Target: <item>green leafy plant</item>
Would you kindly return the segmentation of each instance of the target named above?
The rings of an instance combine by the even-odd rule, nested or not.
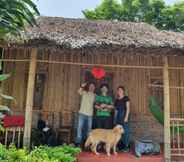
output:
[[[80,150],[79,148],[72,147],[67,145],[55,147],[41,146],[34,149],[30,152],[29,152],[25,149],[18,149],[14,146],[10,146],[10,148],[8,149],[3,145],[0,144],[0,161],[3,162],[44,162],[74,162],[76,161],[76,157]]]
[[[6,100],[12,100],[10,101],[14,100],[15,102],[15,98],[13,97],[2,93],[2,87],[0,90],[0,97]],[[0,81],[1,83],[6,80],[12,75],[9,74],[1,74],[0,77]],[[0,110],[9,110],[7,109],[8,107],[4,105],[0,105]]]
[[[31,155],[31,158],[35,158],[35,157],[42,160],[44,159],[51,160],[53,161],[58,160],[58,162],[75,162],[76,160],[76,156],[80,151],[80,149],[79,148],[75,148],[70,146],[64,145],[65,146],[55,147],[41,146],[32,151],[30,155]]]
[[[149,107],[150,111],[156,120],[162,125],[164,125],[164,113],[161,109],[160,106],[157,101],[155,97],[153,96],[152,95],[149,99]],[[176,128],[178,127],[171,127],[171,131],[175,130],[174,131],[175,133],[179,131],[177,130],[179,130],[180,133],[184,133],[184,125],[183,125],[179,127],[179,129]]]
[[[6,159],[7,151],[5,147],[5,145],[4,147],[1,143],[0,145],[0,161],[3,160],[5,160]]]
[[[15,101],[15,98],[13,97],[2,93],[2,87],[0,87],[0,98],[7,101]],[[10,74],[1,74],[0,77],[0,82],[2,85],[2,82],[7,80],[10,76]],[[0,112],[4,111],[9,112],[10,112],[10,110],[8,106],[0,104]],[[4,131],[4,129],[1,122],[0,123],[0,132]]]
[[[12,161],[17,162],[15,161],[19,162],[17,161],[22,162],[23,162],[27,160],[27,150],[25,149],[18,149],[13,145],[12,144],[9,148],[8,152],[7,150],[6,158],[11,161],[14,162]]]
[[[4,128],[0,123],[0,132],[4,132]]]
[[[39,12],[36,6],[33,2],[32,0],[0,0],[0,39],[3,39],[8,35],[6,34],[17,35],[21,32],[19,31],[25,28],[26,24],[32,25],[30,26],[36,25],[36,21],[35,19],[38,14],[39,16]]]

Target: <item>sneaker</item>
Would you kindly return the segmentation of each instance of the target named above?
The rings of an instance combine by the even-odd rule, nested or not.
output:
[[[76,146],[74,147],[80,147],[80,144],[78,143],[73,144]]]
[[[130,149],[127,147],[120,150],[122,152],[130,152]]]
[[[139,158],[142,156],[140,152],[136,150],[135,151],[135,155],[138,159]]]

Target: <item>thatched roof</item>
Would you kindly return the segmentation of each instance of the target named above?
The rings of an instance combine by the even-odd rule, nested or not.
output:
[[[165,31],[161,31],[152,26],[145,23],[120,22],[110,21],[91,21],[83,19],[73,19],[57,17],[39,17],[37,21],[39,26],[37,27],[28,27],[24,33],[23,31],[22,37],[24,41],[24,45],[35,46],[39,46],[39,44],[50,45],[52,44],[63,47],[76,48],[90,47],[111,46],[131,47],[158,48],[163,47],[175,49],[180,49],[184,50],[184,33],[178,33]]]

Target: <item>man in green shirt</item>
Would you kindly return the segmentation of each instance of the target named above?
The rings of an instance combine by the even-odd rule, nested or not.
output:
[[[96,118],[96,128],[111,129],[112,127],[112,113],[111,113],[113,109],[113,105],[112,98],[111,96],[108,96],[108,89],[109,89],[107,84],[103,84],[100,86],[101,94],[102,95],[97,95],[95,99]]]

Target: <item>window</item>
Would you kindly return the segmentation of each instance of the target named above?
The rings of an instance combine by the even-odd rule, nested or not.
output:
[[[34,97],[34,104],[33,104],[36,109],[41,109],[42,107],[43,102],[44,92],[45,81],[46,77],[44,73],[38,73],[40,74],[36,74],[35,86]]]

